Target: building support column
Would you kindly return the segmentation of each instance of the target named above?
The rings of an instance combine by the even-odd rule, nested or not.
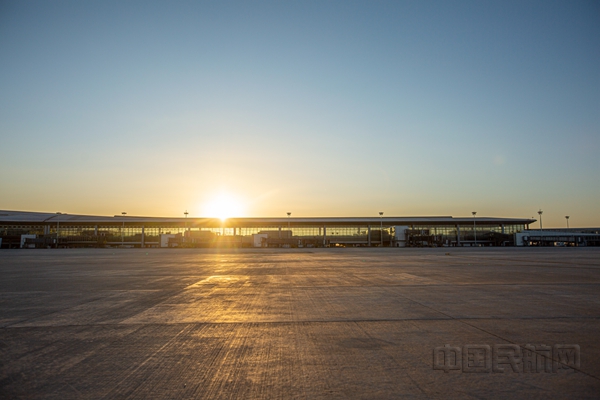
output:
[[[323,246],[326,246],[326,239],[327,241],[326,236],[327,238],[326,230],[326,226],[323,226]]]
[[[461,240],[460,237],[460,225],[457,224],[456,226],[457,232],[457,246],[460,246],[461,245],[460,240]]]
[[[145,246],[145,226],[142,226],[141,239],[141,248],[144,248]]]
[[[368,246],[371,247],[371,225],[368,225]]]

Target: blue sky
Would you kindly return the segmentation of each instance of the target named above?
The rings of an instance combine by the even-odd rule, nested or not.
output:
[[[182,216],[186,208],[192,216],[205,216],[211,199],[229,196],[242,205],[246,216],[317,216],[415,215],[466,215],[532,217],[542,207],[546,226],[563,226],[568,214],[572,226],[600,226],[600,2],[506,1],[499,2],[463,1],[375,1],[219,2],[1,1],[0,14],[0,208],[78,213]]]

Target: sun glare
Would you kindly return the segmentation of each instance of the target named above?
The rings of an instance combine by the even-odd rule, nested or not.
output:
[[[244,208],[241,202],[233,196],[228,194],[220,194],[205,204],[203,215],[207,217],[215,218],[219,218],[222,220],[232,217],[242,217],[244,212]]]

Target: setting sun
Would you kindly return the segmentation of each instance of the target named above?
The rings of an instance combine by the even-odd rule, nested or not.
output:
[[[219,218],[222,220],[232,217],[242,217],[244,213],[244,208],[242,202],[234,196],[224,193],[222,193],[214,197],[205,204],[203,208],[203,216],[214,218]]]

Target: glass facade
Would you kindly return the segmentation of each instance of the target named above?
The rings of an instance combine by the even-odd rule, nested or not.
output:
[[[491,224],[479,223],[479,225],[466,222],[467,223],[452,225],[413,225],[407,232],[407,245],[416,247],[429,246],[440,246],[505,245],[512,243],[514,234],[525,230],[525,224]]]
[[[21,235],[33,235],[44,240],[35,244],[47,247],[57,246],[71,247],[82,246],[95,247],[118,246],[165,246],[165,241],[161,242],[161,237],[169,234],[169,242],[183,246],[217,246],[223,244],[255,247],[259,242],[268,246],[282,246],[287,247],[343,245],[356,246],[437,246],[506,245],[511,241],[514,234],[525,230],[526,225],[522,222],[491,223],[487,221],[475,221],[475,226],[471,221],[463,220],[458,223],[434,223],[430,222],[390,225],[375,219],[367,222],[354,223],[341,219],[342,223],[318,222],[314,223],[280,220],[273,224],[255,223],[251,220],[240,220],[239,225],[192,220],[169,223],[139,223],[111,221],[106,223],[96,223],[50,222],[43,224],[0,224],[0,238],[3,238],[2,247],[11,247],[21,242]],[[255,240],[255,236],[260,234],[262,238]],[[197,226],[202,222],[209,226]]]

